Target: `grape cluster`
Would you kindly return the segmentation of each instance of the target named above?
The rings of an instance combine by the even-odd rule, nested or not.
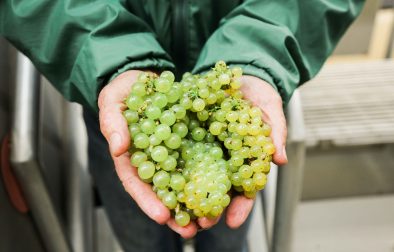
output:
[[[240,89],[241,83],[239,79],[242,75],[242,69],[238,67],[230,68],[222,61],[218,61],[213,69],[201,75],[184,74],[180,82],[175,82],[175,75],[169,71],[165,71],[158,75],[151,73],[142,73],[132,87],[130,94],[125,101],[128,109],[124,111],[133,143],[130,149],[132,166],[137,167],[139,176],[143,181],[153,184],[153,189],[164,204],[175,213],[175,221],[182,226],[187,225],[191,219],[204,216],[213,217],[219,216],[230,201],[230,191],[242,192],[246,197],[254,197],[257,191],[263,189],[267,180],[266,174],[270,171],[270,162],[275,149],[270,136],[271,128],[262,121],[262,112],[244,99]]]

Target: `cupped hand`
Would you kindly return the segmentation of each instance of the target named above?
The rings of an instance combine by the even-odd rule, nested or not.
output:
[[[186,227],[182,227],[176,224],[175,220],[171,217],[169,209],[161,202],[153,191],[150,185],[142,181],[138,176],[136,167],[131,166],[130,161],[130,156],[128,152],[128,148],[130,144],[130,138],[127,123],[122,113],[126,108],[124,101],[130,92],[132,84],[136,81],[141,71],[131,70],[120,75],[103,88],[99,95],[98,103],[99,109],[99,114],[100,128],[109,145],[111,155],[114,161],[116,172],[125,189],[135,201],[142,210],[152,219],[160,224],[167,224],[173,230],[185,238],[193,237],[196,233],[198,228],[196,222],[191,222]]]
[[[131,70],[120,75],[103,88],[99,95],[98,105],[100,110],[99,114],[101,131],[109,143],[110,151],[115,164],[116,171],[125,189],[147,215],[159,224],[166,224],[173,230],[185,238],[189,238],[194,236],[198,230],[198,226],[205,229],[209,228],[217,223],[219,219],[200,218],[184,227],[177,225],[172,217],[167,207],[159,200],[149,184],[147,184],[138,177],[137,169],[130,164],[130,157],[127,150],[130,144],[130,137],[126,121],[122,113],[126,108],[124,101],[141,71]],[[279,165],[287,164],[287,159],[285,149],[286,135],[287,135],[285,118],[283,112],[281,98],[271,85],[253,76],[243,76],[241,80],[244,84],[241,89],[244,93],[244,97],[260,108],[263,113],[263,120],[269,124],[272,128],[271,136],[276,149],[276,151],[273,157],[273,162]],[[253,206],[254,200],[241,196],[236,196],[232,200],[226,212],[226,222],[229,227],[236,228],[240,226],[247,218]]]

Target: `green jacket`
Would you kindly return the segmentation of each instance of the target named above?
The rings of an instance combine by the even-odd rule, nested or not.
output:
[[[182,72],[186,70],[197,73],[208,70],[216,61],[223,60],[232,65],[241,65],[245,73],[259,77],[267,81],[277,88],[286,104],[295,88],[311,78],[316,74],[340,38],[362,7],[362,0],[189,0],[95,0],[0,0],[0,33],[31,59],[40,72],[68,99],[97,110],[97,97],[100,90],[112,76],[129,69],[168,69]]]

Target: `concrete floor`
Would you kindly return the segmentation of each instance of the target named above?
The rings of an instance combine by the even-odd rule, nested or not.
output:
[[[348,198],[304,202],[300,204],[295,218],[293,246],[292,252],[380,252],[394,252],[394,194],[389,194],[391,195]]]

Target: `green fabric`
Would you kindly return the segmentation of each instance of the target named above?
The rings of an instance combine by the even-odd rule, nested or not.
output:
[[[94,1],[80,0],[49,1],[45,0],[1,0],[0,5],[0,33],[31,59],[40,72],[49,79],[67,99],[78,102],[97,111],[97,97],[100,90],[112,77],[129,69],[166,69],[199,72],[205,71],[212,67],[216,61],[223,60],[232,65],[241,65],[245,73],[259,77],[274,85],[287,103],[295,88],[314,76],[332,51],[343,33],[361,10],[363,1],[359,0],[292,0],[248,0],[244,1],[234,0],[176,0],[172,1],[154,0],[147,1],[141,0],[98,0]]]

